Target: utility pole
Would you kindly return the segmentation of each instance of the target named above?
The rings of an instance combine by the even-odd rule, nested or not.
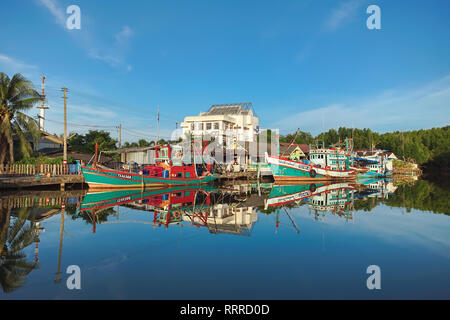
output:
[[[66,104],[67,96],[66,97],[67,88],[64,88],[66,87],[62,88],[64,95],[64,136],[63,159],[63,163],[65,167],[67,164],[67,102]]]
[[[118,147],[120,150],[121,146],[121,131],[122,127],[121,124],[119,124],[118,129]]]
[[[157,143],[159,140],[159,105],[158,105],[157,120]]]

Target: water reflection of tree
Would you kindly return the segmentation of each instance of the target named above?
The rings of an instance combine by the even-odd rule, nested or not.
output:
[[[93,222],[94,216],[95,218],[95,223],[100,223],[105,222],[107,221],[109,216],[112,215],[116,215],[116,212],[113,207],[104,209],[102,210],[93,210],[95,211],[89,210],[77,213],[76,215],[76,205],[66,206],[66,214],[71,217],[72,220],[76,220],[79,219],[83,220],[88,224],[92,224]]]
[[[450,190],[425,180],[419,180],[413,185],[407,185],[399,186],[395,193],[383,202],[386,205],[394,207],[406,207],[409,212],[411,208],[424,211],[431,211],[435,213],[440,213],[450,215]]]
[[[380,199],[375,197],[371,197],[367,199],[363,199],[355,200],[354,203],[354,209],[357,211],[364,211],[368,212],[370,211],[379,205],[383,201]]]
[[[26,254],[22,251],[27,247],[35,241],[36,228],[33,217],[28,221],[30,214],[30,208],[24,208],[18,209],[17,217],[11,217],[11,208],[3,208],[0,204],[0,285],[5,293],[11,292],[19,288],[25,283],[26,277],[31,271],[37,268],[37,264],[26,260]]]

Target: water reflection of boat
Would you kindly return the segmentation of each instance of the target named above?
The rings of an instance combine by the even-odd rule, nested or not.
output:
[[[317,220],[317,215],[318,211],[323,212],[332,212],[333,215],[344,216],[348,219],[352,220],[353,218],[352,212],[353,208],[353,198],[355,190],[355,187],[351,185],[343,186],[338,186],[333,185],[334,187],[329,189],[325,192],[318,193],[312,196],[309,202],[308,208],[315,211]]]
[[[308,202],[312,196],[327,192],[330,192],[337,189],[354,189],[354,185],[350,183],[346,182],[331,184],[302,184],[288,185],[274,184],[265,205],[266,209],[270,206],[279,206],[288,204],[294,202],[299,203],[303,201]]]
[[[357,196],[359,198],[369,197],[373,198],[374,197],[379,198],[388,199],[390,195],[394,194],[394,193],[397,188],[391,179],[384,178],[368,179],[364,179],[360,178],[357,182],[365,187],[365,189],[359,192]]]
[[[318,218],[318,212],[325,212],[329,211],[340,216],[345,215],[348,219],[352,219],[353,199],[354,193],[356,189],[354,184],[347,182],[341,182],[343,183],[329,184],[308,184],[286,185],[274,185],[268,198],[265,204],[265,210],[269,207],[282,207],[291,204],[295,204],[299,205],[303,204],[307,204],[308,208],[315,211],[316,221]]]
[[[80,212],[88,210],[97,210],[119,205],[135,202],[146,204],[162,205],[170,199],[174,198],[183,198],[183,200],[191,200],[191,193],[193,197],[198,191],[209,192],[217,189],[210,186],[176,186],[168,188],[149,189],[144,191],[140,191],[136,189],[107,191],[105,192],[90,192],[86,194],[76,212]]]

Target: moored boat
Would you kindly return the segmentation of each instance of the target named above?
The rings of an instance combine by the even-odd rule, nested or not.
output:
[[[177,152],[173,152],[171,144],[164,146],[155,146],[155,164],[147,166],[144,169],[137,172],[132,172],[124,170],[116,170],[96,165],[87,165],[81,166],[81,171],[86,181],[90,188],[102,189],[117,188],[137,188],[160,187],[172,185],[193,185],[206,184],[218,179],[219,176],[210,172],[209,168],[200,173],[195,164],[185,164],[182,160],[182,152],[181,148],[175,148]]]
[[[266,160],[272,172],[275,181],[290,181],[331,180],[335,180],[356,179],[357,173],[355,169],[350,166],[351,154],[346,141],[346,148],[342,148],[338,145],[334,145],[329,148],[317,145],[314,147],[310,146],[309,160],[299,160],[291,157],[291,159],[273,156],[266,154]]]
[[[386,158],[382,156],[374,155],[376,156],[371,156],[363,158],[364,157],[353,157],[353,161],[354,165],[361,169],[357,171],[358,177],[365,178],[380,178],[387,177],[392,175],[392,170],[388,170],[390,166],[392,169],[392,160]]]

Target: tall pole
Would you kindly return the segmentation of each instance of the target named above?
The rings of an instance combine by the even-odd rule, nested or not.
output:
[[[38,116],[39,120],[39,129],[42,131],[44,131],[44,125],[45,113],[45,109],[48,109],[48,105],[46,108],[45,103],[45,81],[46,77],[45,76],[41,76],[42,82],[42,88],[41,101],[41,105],[36,108],[40,109],[40,112]]]
[[[58,259],[57,276],[55,282],[58,283],[60,282],[60,276],[62,251],[63,240],[64,224],[65,207],[65,203],[63,202],[61,206],[61,214],[60,233],[60,239],[59,250]]]
[[[63,158],[63,162],[64,166],[67,165],[67,104],[66,102],[67,98],[66,94],[67,90],[67,88],[62,88],[64,95],[64,137]]]
[[[122,130],[121,124],[119,124],[118,129],[118,147],[120,150],[121,146],[121,128]]]
[[[159,141],[159,104],[158,106],[157,121],[157,141]]]

